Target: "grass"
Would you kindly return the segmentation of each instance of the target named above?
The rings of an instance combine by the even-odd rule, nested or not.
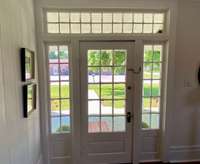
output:
[[[116,99],[114,102],[114,108],[124,108],[125,106],[125,101],[123,100],[117,100],[118,99],[125,99],[125,85],[123,84],[114,84],[114,91],[112,91],[112,86],[111,84],[103,84],[101,87],[101,94],[102,99],[112,99],[112,92],[113,92],[114,99]],[[69,86],[67,85],[62,85],[60,89],[61,93],[61,98],[63,98],[63,100],[61,100],[61,102],[55,98],[59,98],[59,86],[57,85],[51,85],[51,98],[55,100],[52,100],[51,103],[51,109],[54,111],[58,111],[61,106],[61,110],[69,110],[70,103],[68,99],[66,98],[69,98]],[[100,89],[98,84],[90,84],[89,86],[89,90],[93,90],[98,95],[100,95]],[[155,83],[152,87],[152,95],[154,96],[158,96],[160,91],[159,90],[159,86],[156,84]],[[150,85],[146,84],[145,84],[143,94],[145,96],[150,96],[151,94],[151,90]],[[144,107],[148,108],[150,103],[150,98],[144,98],[144,102],[143,103]],[[112,101],[106,100],[101,102],[104,106],[111,107],[112,105]],[[152,107],[156,107],[157,105],[157,99],[152,99]]]
[[[116,100],[119,99],[125,99],[125,85],[123,84],[114,84],[114,92],[112,89],[112,85],[110,84],[103,84],[101,88],[101,98],[104,99],[112,99],[112,91],[115,100],[114,103],[114,108],[124,108],[125,106],[125,101],[123,100]],[[65,85],[62,85],[60,89],[61,93],[61,98],[63,98],[63,100],[61,100],[61,103],[58,99],[57,101],[56,98],[59,98],[59,86],[57,85],[51,85],[51,98],[55,100],[52,100],[51,103],[51,110],[54,111],[58,111],[61,106],[61,110],[69,110],[70,103],[68,99],[66,98],[69,98],[69,86]],[[159,88],[158,84],[154,84],[152,87],[152,91],[151,90],[150,85],[146,84],[144,86],[143,92],[143,96],[150,96],[152,92],[152,95],[155,96],[159,96]],[[90,84],[89,86],[89,90],[93,90],[99,97],[100,93],[100,89],[98,84]],[[101,102],[104,106],[111,107],[112,105],[112,101],[106,100]],[[150,99],[149,98],[145,98],[143,103],[144,107],[148,108]],[[158,100],[154,99],[152,101],[152,106],[155,107],[157,106],[157,101]]]

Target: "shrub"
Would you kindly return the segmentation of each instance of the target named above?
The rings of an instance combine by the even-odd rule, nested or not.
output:
[[[149,128],[148,124],[144,122],[142,122],[142,128]]]
[[[66,132],[70,131],[70,126],[64,125],[62,126],[55,131],[59,132]]]

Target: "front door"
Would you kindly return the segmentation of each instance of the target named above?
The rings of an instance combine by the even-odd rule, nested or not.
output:
[[[133,112],[133,82],[134,82],[132,69],[134,61],[134,41],[97,41],[91,42],[80,42],[81,66],[80,65],[81,78],[81,158],[82,162],[87,164],[102,163],[128,163],[132,161],[133,147],[133,122],[132,118]]]

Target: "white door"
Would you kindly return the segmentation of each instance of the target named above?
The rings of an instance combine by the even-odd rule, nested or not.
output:
[[[133,112],[133,82],[134,82],[132,70],[134,59],[134,41],[95,41],[93,42],[81,42],[80,47],[81,63],[80,61],[81,75],[81,148],[81,158],[82,162],[87,164],[102,163],[127,163],[132,161],[133,122],[132,118]]]

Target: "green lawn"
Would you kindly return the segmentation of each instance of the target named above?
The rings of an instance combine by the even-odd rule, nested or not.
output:
[[[103,84],[101,88],[101,98],[104,99],[112,99],[112,91],[115,100],[114,103],[114,107],[117,108],[123,108],[125,104],[123,103],[126,103],[122,100],[116,100],[119,99],[125,99],[125,85],[123,84],[115,84],[114,87],[114,92],[112,89],[112,85],[110,84]],[[62,85],[60,89],[61,93],[60,94],[63,99],[60,104],[59,100],[52,100],[51,103],[51,109],[55,111],[58,110],[61,105],[61,110],[69,110],[70,101],[65,98],[69,98],[69,86],[65,85],[66,86]],[[51,98],[59,98],[59,86],[57,85],[52,85],[51,88]],[[100,89],[98,84],[90,84],[89,86],[89,90],[94,90],[97,95],[100,96]],[[151,94],[151,90],[150,85],[146,84],[145,83],[143,94],[145,96],[150,96]],[[155,83],[152,87],[152,95],[155,96],[159,96],[159,86],[156,84]],[[104,101],[102,102],[104,106],[110,106],[112,105],[112,101]],[[144,107],[149,107],[149,99],[147,98],[148,99],[144,99]],[[156,106],[156,100],[153,100],[152,105],[155,106]]]

